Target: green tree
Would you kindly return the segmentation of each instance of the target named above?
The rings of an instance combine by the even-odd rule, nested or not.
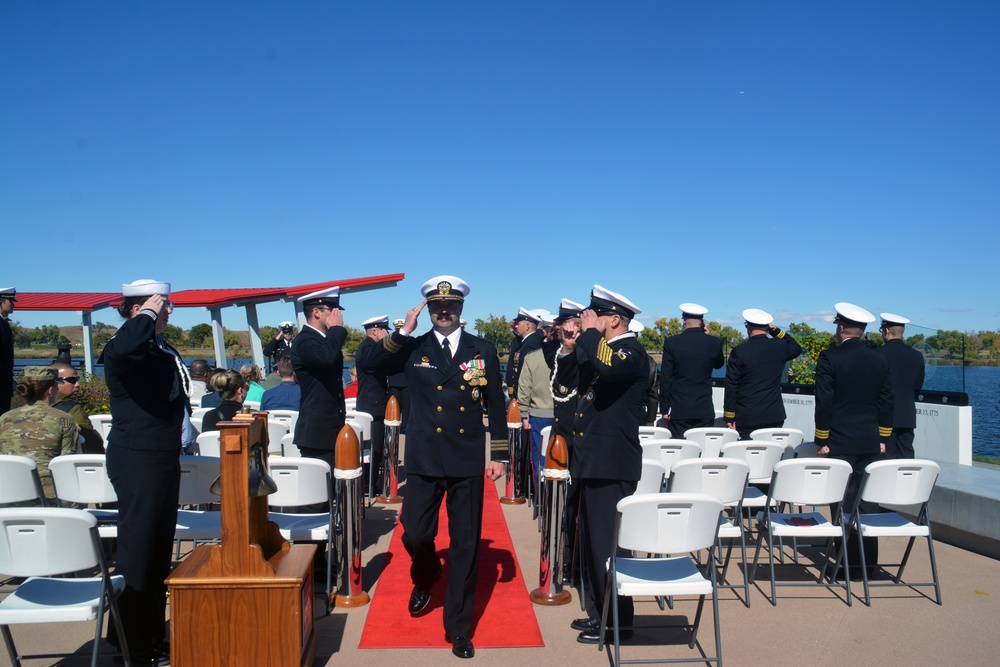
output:
[[[11,321],[9,322],[12,332],[12,336],[14,344],[17,348],[30,348],[34,340],[34,331],[21,326],[18,321]]]
[[[92,338],[94,349],[99,350],[112,338],[112,334],[105,329],[94,334]]]
[[[61,333],[60,332],[59,327],[53,324],[54,325],[43,325],[35,330],[35,342],[41,345],[53,346],[58,344]]]
[[[353,328],[355,327],[345,326],[348,335],[343,348],[344,356],[353,357],[359,345],[364,339],[366,335],[363,329]]]
[[[71,344],[71,341],[64,335],[60,335],[58,339],[58,344],[63,345],[67,344]]]
[[[103,322],[97,321],[93,326],[93,330],[96,332],[106,331],[114,328]]]
[[[194,326],[188,331],[188,336],[192,346],[199,347],[203,347],[210,346],[213,338],[211,325],[203,323]]]
[[[794,336],[803,349],[802,354],[791,363],[789,382],[797,384],[815,384],[815,366],[819,356],[822,351],[829,348],[833,343],[833,335],[825,332],[817,332],[812,335]]]
[[[224,345],[227,347],[237,347],[242,345],[242,335],[238,332],[223,328],[223,335]]]
[[[475,328],[478,335],[494,345],[498,349],[498,354],[502,356],[509,353],[514,337],[507,319],[503,316],[495,316],[490,314],[487,320],[477,318],[475,322]]]
[[[271,326],[264,326],[260,328],[260,335],[262,343],[266,345],[270,341],[274,340],[278,333],[278,328]]]
[[[176,325],[168,324],[161,333],[162,338],[171,345],[175,347],[178,347],[182,345],[184,341],[184,334],[182,329]]]

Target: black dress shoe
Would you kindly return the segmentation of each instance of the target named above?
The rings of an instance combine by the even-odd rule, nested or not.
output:
[[[411,616],[417,616],[426,609],[431,599],[431,595],[429,591],[418,586],[414,586],[409,599],[408,606],[408,610]]]
[[[152,651],[142,652],[131,652],[130,659],[131,664],[144,667],[151,666],[152,667],[170,665],[170,657],[169,653],[164,653],[154,648]],[[124,664],[124,657],[121,655],[116,655],[113,660],[118,664]]]
[[[588,617],[572,620],[570,627],[575,630],[582,631],[592,631],[596,632],[599,627],[600,623],[599,619],[595,619]]]
[[[599,626],[593,629],[580,632],[577,638],[578,643],[591,644],[598,644],[600,640]],[[620,641],[630,639],[633,635],[632,629],[620,629],[619,634]],[[613,630],[609,628],[605,630],[605,643],[610,644],[614,644],[614,639]]]
[[[474,657],[475,651],[473,643],[470,637],[466,636],[458,636],[453,639],[446,633],[445,640],[453,643],[452,652],[455,656],[465,659]]]

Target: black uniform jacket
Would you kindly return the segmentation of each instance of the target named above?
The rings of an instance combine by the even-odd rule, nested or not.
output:
[[[794,339],[783,331],[777,330],[771,338],[766,335],[755,335],[733,349],[729,358],[725,383],[724,404],[725,420],[730,423],[734,422],[748,426],[783,422],[786,416],[781,394],[781,385],[785,364],[799,356],[802,348]]]
[[[388,382],[388,372],[374,367],[369,360],[375,349],[381,347],[380,343],[366,337],[360,344],[355,353],[355,359],[357,374],[358,390],[356,404],[358,410],[370,414],[377,419],[384,419],[387,400],[389,395]]]
[[[6,319],[0,315],[0,411],[7,410],[13,391],[13,339],[12,330]]]
[[[884,443],[890,437],[893,411],[893,395],[888,363],[884,356],[869,348],[857,338],[852,338],[821,353],[816,365],[815,412],[815,442],[819,446],[829,445],[832,455],[878,454],[880,443]]]
[[[276,360],[283,356],[287,356],[291,354],[292,345],[282,337],[278,339],[273,339],[263,346],[263,354]]]
[[[916,397],[922,387],[925,374],[924,358],[921,353],[908,346],[901,339],[892,339],[877,350],[888,360],[895,404],[892,426],[900,428],[916,428]]]
[[[713,418],[715,414],[712,397],[711,374],[713,369],[722,367],[724,360],[721,340],[705,333],[701,328],[687,328],[682,333],[667,338],[664,343],[661,367],[660,413],[666,415],[669,411],[673,419],[694,419]]]
[[[394,332],[374,348],[367,361],[373,368],[385,368],[402,361],[409,393],[410,409],[406,435],[405,464],[407,472],[432,477],[471,477],[484,474],[486,445],[483,421],[483,399],[487,405],[490,432],[493,439],[507,439],[507,428],[501,375],[496,349],[492,344],[463,330],[452,359],[448,360],[432,331],[413,338]],[[473,385],[467,378],[463,364],[469,366],[477,364],[485,366],[482,377],[473,379],[486,383]]]
[[[588,329],[579,335],[576,351],[577,371],[579,379],[577,411],[574,423],[573,455],[571,461],[571,476],[581,479],[599,479],[638,481],[641,473],[642,452],[638,432],[645,413],[644,404],[648,374],[648,355],[633,334],[625,334],[609,342],[595,329]],[[571,371],[567,362],[568,356],[560,360],[560,378]]]
[[[345,423],[345,402],[343,388],[343,359],[342,348],[347,336],[347,330],[342,327],[333,327],[328,330],[325,337],[317,330],[307,325],[303,327],[293,344],[291,358],[301,392],[300,410],[295,429],[294,441],[298,447],[326,450],[333,450],[339,433]]]
[[[113,338],[105,345],[99,361],[104,364],[109,394],[110,409],[113,419],[109,440],[117,447],[141,450],[173,450],[180,454],[183,414],[188,405],[188,399],[182,387],[176,360],[173,355],[161,349],[156,343],[155,320],[146,314],[139,313],[124,323]]]
[[[575,352],[561,357],[557,354],[554,360],[554,368],[550,385],[553,397],[554,418],[553,427],[553,434],[563,435],[568,447],[572,450],[575,415],[578,401],[579,381],[579,366]]]

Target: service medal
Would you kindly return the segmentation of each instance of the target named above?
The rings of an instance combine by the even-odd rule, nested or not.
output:
[[[473,400],[478,402],[480,399],[481,393],[477,386],[476,388],[472,388],[471,395]]]
[[[475,376],[475,372],[471,369],[465,371],[463,375],[463,379],[466,381],[471,381]]]

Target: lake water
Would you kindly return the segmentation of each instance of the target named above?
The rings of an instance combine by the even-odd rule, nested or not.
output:
[[[966,367],[963,386],[962,374],[963,368],[955,366],[928,366],[926,371],[924,389],[938,391],[967,392],[969,399],[969,405],[973,407],[972,421],[973,435],[973,451],[975,455],[995,457],[1000,458],[1000,367]],[[22,367],[28,365],[47,365],[52,359],[15,359],[15,374]],[[250,360],[230,360],[231,366],[238,367]],[[345,384],[348,380],[347,369],[353,364],[353,360],[345,360]],[[97,373],[103,373],[103,367],[97,367]],[[188,366],[193,359],[183,359]]]

